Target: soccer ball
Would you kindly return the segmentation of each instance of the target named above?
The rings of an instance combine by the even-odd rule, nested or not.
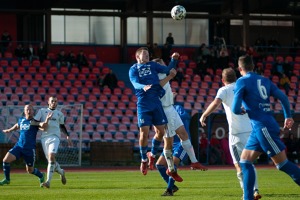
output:
[[[171,17],[175,20],[181,20],[185,18],[186,14],[186,10],[183,6],[179,5],[177,5],[173,7],[171,11]]]

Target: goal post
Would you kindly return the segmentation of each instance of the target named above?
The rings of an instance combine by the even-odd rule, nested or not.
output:
[[[82,156],[82,135],[83,113],[83,104],[73,104],[71,105],[58,105],[56,110],[59,110],[64,114],[65,118],[65,124],[66,128],[70,135],[73,145],[72,147],[69,147],[66,138],[65,134],[61,133],[61,140],[58,151],[56,157],[57,162],[62,166],[81,166]],[[0,139],[0,143],[12,144],[16,143],[19,137],[19,130],[6,134],[2,133],[2,130],[12,127],[18,120],[23,114],[24,106],[13,106],[3,106],[0,110],[1,114],[0,121],[0,132],[1,130]],[[39,145],[41,136],[41,131],[38,131],[37,138],[37,146]],[[41,108],[46,106],[34,106],[35,113]],[[44,151],[40,153],[44,155]]]

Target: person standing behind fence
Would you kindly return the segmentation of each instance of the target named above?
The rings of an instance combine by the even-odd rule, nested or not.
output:
[[[249,118],[247,114],[243,115],[236,115],[231,111],[231,107],[233,100],[234,93],[233,90],[235,86],[236,79],[236,75],[235,71],[231,68],[227,68],[222,71],[222,81],[224,86],[219,89],[215,98],[213,102],[212,102],[201,116],[199,120],[202,126],[206,126],[205,119],[212,113],[222,104],[224,108],[229,128],[229,143],[230,153],[235,167],[237,172],[237,177],[240,183],[241,188],[243,189],[243,174],[239,163],[241,154],[252,130],[251,123]],[[258,188],[257,177],[254,186],[254,199],[260,199],[261,195],[259,193]],[[256,169],[255,171],[255,177],[256,175]]]
[[[43,187],[50,188],[50,183],[52,179],[53,174],[55,171],[60,175],[62,184],[66,184],[65,170],[61,169],[59,164],[56,160],[56,156],[58,149],[60,143],[61,133],[62,132],[67,135],[68,143],[70,147],[72,144],[68,133],[64,124],[64,114],[60,111],[56,109],[58,102],[57,98],[51,95],[48,100],[48,108],[41,108],[35,116],[34,119],[37,121],[43,121],[48,114],[49,113],[53,113],[47,127],[43,131],[41,137],[42,146],[46,157],[48,161],[47,172],[47,180],[42,185]]]
[[[39,127],[44,128],[48,125],[49,120],[52,116],[51,112],[46,116],[45,121],[40,123],[34,123],[33,121],[34,110],[32,105],[29,104],[24,107],[24,116],[19,118],[18,122],[12,127],[8,129],[3,130],[4,133],[9,133],[16,130],[20,129],[20,135],[18,140],[14,147],[8,151],[3,160],[3,169],[5,177],[1,182],[0,180],[0,185],[10,184],[10,165],[13,161],[17,160],[22,156],[26,164],[26,168],[27,172],[34,175],[38,177],[41,185],[44,181],[44,173],[41,173],[38,169],[34,167],[36,156],[36,136],[38,132]]]

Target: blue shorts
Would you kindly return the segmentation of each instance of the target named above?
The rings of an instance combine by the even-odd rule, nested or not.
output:
[[[173,157],[175,157],[179,159],[180,159],[181,162],[186,160],[188,156],[186,151],[183,148],[180,142],[176,144],[173,144]],[[164,153],[162,152],[161,156],[164,156]]]
[[[36,158],[35,149],[25,149],[17,145],[16,145],[11,149],[8,151],[15,156],[17,160],[21,157],[23,157],[24,160],[27,166],[31,167],[34,166],[35,160]]]
[[[276,126],[268,126],[268,127],[261,125],[257,125],[256,123],[256,126],[251,133],[249,138],[245,147],[245,149],[250,150],[261,152],[265,152],[270,157],[272,157],[276,155],[285,149],[285,145],[284,144],[280,138],[279,133],[280,135],[280,129]]]
[[[160,125],[167,124],[168,122],[168,121],[162,106],[160,105],[156,106],[153,110],[150,111],[144,112],[142,110],[138,109],[137,114],[138,121],[138,125],[139,127],[155,125]]]

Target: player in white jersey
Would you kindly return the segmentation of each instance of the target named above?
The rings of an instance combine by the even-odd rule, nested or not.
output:
[[[192,169],[207,170],[207,168],[199,163],[195,156],[195,153],[192,145],[190,141],[189,136],[179,115],[177,111],[175,110],[174,105],[174,97],[169,81],[166,81],[162,82],[162,79],[163,80],[167,77],[166,74],[159,73],[158,75],[159,77],[160,83],[165,91],[165,95],[161,98],[160,99],[162,103],[163,109],[168,120],[168,124],[167,125],[168,131],[166,131],[165,136],[166,138],[170,138],[176,135],[177,134],[181,140],[181,144],[183,148],[187,153],[191,161],[191,167]],[[149,162],[149,167],[151,170],[154,169],[155,153],[151,152],[148,152],[147,154]],[[162,59],[154,59],[153,61],[157,62],[162,65],[166,65]],[[154,140],[158,137],[155,133]]]
[[[60,175],[62,184],[66,185],[66,179],[64,170],[60,166],[58,162],[56,162],[55,156],[58,150],[59,144],[60,144],[61,132],[67,135],[67,139],[70,147],[71,141],[69,135],[64,124],[64,114],[60,111],[56,109],[58,101],[56,97],[50,96],[48,102],[48,108],[41,108],[38,112],[34,118],[37,121],[44,121],[49,112],[53,113],[51,118],[48,124],[47,128],[44,129],[41,136],[41,141],[44,152],[46,157],[48,161],[47,172],[47,179],[42,185],[47,188],[50,188],[50,183],[55,170]]]
[[[229,127],[229,147],[232,159],[235,167],[237,171],[237,176],[239,180],[241,188],[243,189],[243,176],[241,168],[239,164],[241,154],[252,130],[251,122],[247,114],[242,115],[238,115],[234,114],[231,110],[231,106],[233,101],[235,83],[236,79],[236,75],[235,71],[231,68],[225,68],[222,73],[222,81],[224,86],[219,89],[215,98],[213,102],[212,102],[201,116],[199,120],[202,126],[206,126],[205,119],[213,112],[222,104],[224,108]],[[258,191],[257,177],[254,188],[254,199],[260,199],[261,196]]]

